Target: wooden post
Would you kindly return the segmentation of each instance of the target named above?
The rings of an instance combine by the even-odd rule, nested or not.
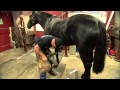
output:
[[[120,29],[119,31],[119,46],[118,44],[119,48],[118,46],[118,51],[116,56],[119,62],[120,62]]]
[[[21,26],[20,30],[21,29],[22,38],[24,46],[24,51],[27,52],[26,39],[26,34],[24,22],[23,16],[22,18],[21,15],[23,15],[23,13],[24,12],[20,11],[20,17]]]
[[[120,42],[119,40],[119,44],[118,51],[116,57],[118,60],[119,62],[120,60]]]

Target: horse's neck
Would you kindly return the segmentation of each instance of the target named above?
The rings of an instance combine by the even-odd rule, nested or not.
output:
[[[43,21],[38,20],[41,21],[39,23],[43,29],[45,29],[45,25],[47,20],[41,20]]]
[[[50,29],[48,30],[52,30],[53,27],[55,23],[61,20],[62,19],[58,18],[52,17],[53,18],[48,18],[45,24],[45,30]]]
[[[46,26],[45,33],[46,34],[51,34],[58,37],[63,38],[61,37],[67,38],[67,35],[64,35],[66,30],[64,29],[68,28],[66,26],[68,25],[66,25],[68,20],[59,18],[50,18],[50,20],[48,20],[48,21],[45,26]],[[59,33],[58,34],[58,32],[59,32]]]
[[[56,23],[62,20],[59,18],[53,18],[49,24],[51,30],[55,24]]]
[[[39,22],[38,22],[42,27],[44,30],[45,28],[46,23],[50,17],[51,18],[53,17],[51,16],[46,17],[48,16],[44,16],[44,18],[42,18],[42,21],[39,17],[38,15],[38,18]],[[46,14],[45,13],[45,15],[46,15]]]

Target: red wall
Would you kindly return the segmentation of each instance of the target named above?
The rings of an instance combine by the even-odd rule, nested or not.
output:
[[[1,17],[3,19],[3,23],[5,24],[1,25],[0,24],[0,28],[7,28],[11,26],[13,26],[12,18],[12,14],[10,13],[6,14],[8,13],[0,13],[0,19]]]
[[[0,52],[7,50],[11,48],[10,43],[9,31],[8,27],[9,27],[13,26],[12,15],[11,13],[7,14],[8,13],[0,13],[0,18],[2,18],[3,22],[2,26],[1,24],[0,27]]]

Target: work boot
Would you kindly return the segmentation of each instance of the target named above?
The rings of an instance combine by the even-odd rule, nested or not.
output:
[[[40,75],[40,79],[46,79],[46,72],[41,72]]]

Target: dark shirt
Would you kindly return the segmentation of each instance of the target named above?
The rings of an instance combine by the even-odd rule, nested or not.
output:
[[[38,43],[38,47],[39,45],[40,49],[44,50],[48,49],[52,46],[51,43],[52,39],[55,38],[54,36],[50,35],[43,35],[40,39],[39,37]]]

